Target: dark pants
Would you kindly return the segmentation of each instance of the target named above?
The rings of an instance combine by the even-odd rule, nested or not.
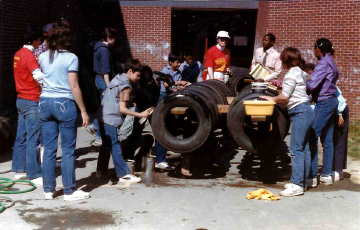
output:
[[[155,140],[155,149],[156,163],[159,163],[166,162],[166,155],[167,151],[166,150],[159,142]],[[167,93],[163,92],[160,92],[160,97],[159,95],[158,104],[166,95],[167,97]]]
[[[343,126],[339,127],[338,122],[338,116],[336,116],[334,131],[334,158],[333,167],[334,171],[338,172],[342,172],[346,168],[347,162],[347,151],[348,137],[349,115],[349,109],[347,105],[344,110],[342,115],[344,120],[344,122]]]

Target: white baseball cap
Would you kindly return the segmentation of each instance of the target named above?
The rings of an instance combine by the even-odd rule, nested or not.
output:
[[[229,34],[227,33],[229,32],[223,31],[219,31],[217,35],[217,38],[221,37],[225,37],[230,38]]]

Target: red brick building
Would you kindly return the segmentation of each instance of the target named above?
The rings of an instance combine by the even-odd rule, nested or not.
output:
[[[336,51],[335,60],[341,75],[338,83],[348,101],[352,121],[360,118],[359,104],[360,98],[360,88],[359,84],[360,70],[360,0],[300,0],[278,1],[225,0],[221,1],[206,0],[188,1],[180,0],[158,1],[103,1],[89,0],[61,1],[57,3],[51,0],[41,1],[16,1],[6,0],[0,2],[1,9],[0,24],[1,31],[0,46],[0,111],[5,108],[14,107],[9,100],[14,102],[15,94],[12,78],[12,56],[20,46],[21,28],[25,22],[32,22],[41,26],[64,15],[74,23],[78,38],[77,54],[85,65],[92,61],[86,47],[95,39],[96,30],[104,26],[111,26],[117,28],[120,32],[120,41],[113,52],[118,62],[123,62],[129,57],[138,58],[155,70],[159,70],[167,64],[166,60],[169,52],[181,52],[188,46],[197,51],[201,61],[207,43],[208,48],[215,44],[215,37],[218,30],[228,30],[232,38],[229,44],[232,54],[231,65],[249,67],[254,49],[260,47],[263,35],[268,32],[274,33],[277,39],[275,48],[279,51],[288,46],[298,47],[307,62],[316,62],[312,49],[314,42],[321,37],[329,38],[333,43]],[[92,89],[92,77],[83,79],[83,88],[91,95]],[[91,67],[89,67],[85,74],[91,75]],[[34,9],[35,13],[26,11],[29,8]],[[38,3],[41,7],[33,7]]]

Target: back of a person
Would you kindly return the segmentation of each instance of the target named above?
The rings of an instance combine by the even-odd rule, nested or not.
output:
[[[76,55],[65,50],[59,52],[54,50],[54,57],[52,63],[50,61],[50,51],[47,51],[39,56],[39,63],[44,74],[44,82],[41,97],[63,97],[73,99],[69,83],[68,76],[68,71],[77,71],[78,65],[78,59]]]
[[[295,66],[297,67],[292,67],[287,73],[284,78],[284,84],[288,81],[295,81],[296,83],[295,88],[289,99],[289,103],[287,105],[288,109],[294,108],[297,105],[308,101],[308,96],[306,93],[306,89],[307,73],[306,73],[299,68],[301,67]]]

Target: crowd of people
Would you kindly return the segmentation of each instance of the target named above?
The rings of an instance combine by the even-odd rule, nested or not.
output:
[[[131,174],[125,159],[133,159],[135,150],[138,146],[147,147],[146,153],[154,143],[153,137],[143,138],[142,133],[144,126],[139,124],[138,119],[149,117],[149,108],[154,106],[167,95],[183,88],[188,84],[211,79],[215,79],[226,82],[230,73],[230,51],[226,47],[231,36],[225,31],[219,31],[216,38],[217,44],[207,51],[204,72],[201,64],[191,50],[186,50],[182,56],[172,53],[168,55],[168,65],[160,71],[172,78],[171,84],[153,77],[152,69],[135,59],[127,60],[123,73],[112,76],[112,59],[109,47],[116,43],[117,31],[112,28],[105,28],[102,33],[101,40],[96,43],[94,49],[94,61],[95,83],[101,102],[95,121],[91,124],[82,96],[78,80],[79,59],[71,50],[73,35],[68,22],[64,19],[47,25],[42,29],[29,26],[24,30],[25,44],[14,56],[14,75],[17,93],[18,125],[13,154],[12,169],[15,179],[28,179],[38,185],[43,185],[45,199],[53,199],[56,195],[56,185],[55,174],[58,137],[60,133],[62,154],[61,167],[65,201],[70,201],[89,198],[91,194],[76,189],[75,166],[76,123],[79,111],[82,121],[82,126],[95,137],[93,145],[100,146],[96,176],[107,176],[111,152],[116,174],[120,182],[138,183],[142,179]],[[304,64],[298,49],[289,47],[280,54],[274,49],[275,38],[274,34],[265,34],[263,41],[263,46],[255,51],[251,68],[258,64],[263,65],[271,75],[261,80],[276,85],[282,84],[282,93],[275,97],[263,97],[263,99],[286,103],[292,120],[290,151],[292,158],[292,170],[291,183],[285,185],[285,190],[280,193],[284,196],[302,195],[307,187],[317,187],[317,140],[320,136],[324,149],[323,166],[320,182],[329,184],[344,177],[342,172],[346,158],[347,127],[349,119],[349,110],[340,90],[336,86],[339,73],[333,60],[334,52],[331,42],[327,39],[320,39],[315,43],[314,52],[319,61],[317,65]],[[155,139],[156,168],[167,171],[174,170],[166,161],[166,149]],[[282,82],[277,78],[283,69],[288,70]],[[41,145],[44,149],[43,156],[39,155]]]

